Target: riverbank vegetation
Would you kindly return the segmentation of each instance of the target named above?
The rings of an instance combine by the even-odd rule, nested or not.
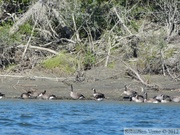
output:
[[[20,72],[27,69],[40,68],[56,71],[63,72],[63,74],[73,74],[77,71],[91,70],[94,67],[102,66],[106,68],[112,68],[119,64],[124,66],[128,75],[138,77],[139,74],[159,74],[168,75],[175,80],[179,80],[180,64],[180,50],[179,46],[180,40],[180,4],[178,0],[106,0],[31,0],[0,0],[0,59],[0,66],[3,71],[9,69],[14,72]]]

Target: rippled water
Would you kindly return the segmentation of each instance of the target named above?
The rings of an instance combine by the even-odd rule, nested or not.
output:
[[[158,104],[134,103],[118,101],[105,101],[101,102],[91,101],[67,101],[58,100],[54,101],[36,100],[21,100],[15,99],[13,100],[5,99],[0,101],[0,134],[3,135],[53,135],[77,135],[81,134],[83,135],[87,134],[100,135],[106,134],[109,135],[115,134],[119,135],[123,134],[123,129],[126,128],[144,127],[153,128],[180,128],[180,104],[171,103],[167,104]]]

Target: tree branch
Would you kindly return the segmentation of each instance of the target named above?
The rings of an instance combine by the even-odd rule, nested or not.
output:
[[[128,33],[132,35],[132,33],[124,23],[122,19],[117,12],[116,8],[114,7],[113,9],[117,16],[119,20]]]
[[[53,50],[46,48],[35,46],[29,45],[29,48],[36,49],[40,50],[47,51],[56,55],[60,54],[59,53]],[[22,45],[19,45],[16,47],[23,48],[27,46],[20,44]]]
[[[26,45],[25,44],[25,48],[24,51],[22,55],[22,60],[24,57],[26,52],[32,37],[34,32],[35,27],[37,23],[37,20],[36,20],[32,30],[31,33],[31,34]]]

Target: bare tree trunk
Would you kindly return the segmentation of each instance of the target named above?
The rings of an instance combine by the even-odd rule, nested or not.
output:
[[[25,47],[24,51],[22,55],[22,59],[23,59],[27,50],[29,46],[29,44],[34,33],[34,30],[37,23],[37,19],[36,21],[31,32],[31,36],[30,36],[28,41]]]
[[[120,22],[128,33],[131,35],[132,35],[132,33],[124,23],[122,19],[119,15],[116,9],[117,8],[114,8],[114,12],[115,12]]]
[[[111,45],[110,38],[109,36],[108,43],[108,52],[105,63],[105,67],[109,66],[108,65],[109,58],[111,53]]]
[[[9,33],[12,35],[13,34],[18,31],[20,26],[22,26],[28,19],[29,21],[29,19],[32,15],[36,13],[36,14],[46,12],[46,10],[45,6],[42,5],[41,0],[37,1],[26,13],[24,13],[23,17],[18,20],[11,28]]]
[[[77,28],[76,23],[74,16],[74,14],[72,14],[73,24],[74,24],[74,28],[76,32],[75,32],[78,43],[80,41],[79,32]]]

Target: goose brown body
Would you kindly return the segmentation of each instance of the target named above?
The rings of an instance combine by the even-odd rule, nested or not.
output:
[[[73,90],[73,85],[71,83],[71,87],[70,96],[72,99],[77,99],[75,100],[80,99],[84,99],[85,98],[84,95],[83,95],[80,93],[75,93]]]
[[[101,101],[104,99],[105,99],[105,95],[103,93],[97,92],[96,93],[96,89],[92,88],[92,89],[94,93],[93,92],[93,97],[96,99],[94,100]]]
[[[159,103],[160,101],[160,100],[153,98],[148,98],[148,95],[146,91],[145,93],[145,97],[144,102],[151,103]]]
[[[26,93],[22,93],[20,97],[23,99],[29,99],[30,97],[29,93],[28,92]]]
[[[137,92],[133,90],[129,90],[125,84],[125,89],[122,94],[124,94],[128,96],[138,95],[137,94]]]
[[[38,96],[40,98],[46,100],[56,99],[56,97],[57,96],[53,95],[46,94],[46,90],[43,91],[45,92],[41,92]]]

